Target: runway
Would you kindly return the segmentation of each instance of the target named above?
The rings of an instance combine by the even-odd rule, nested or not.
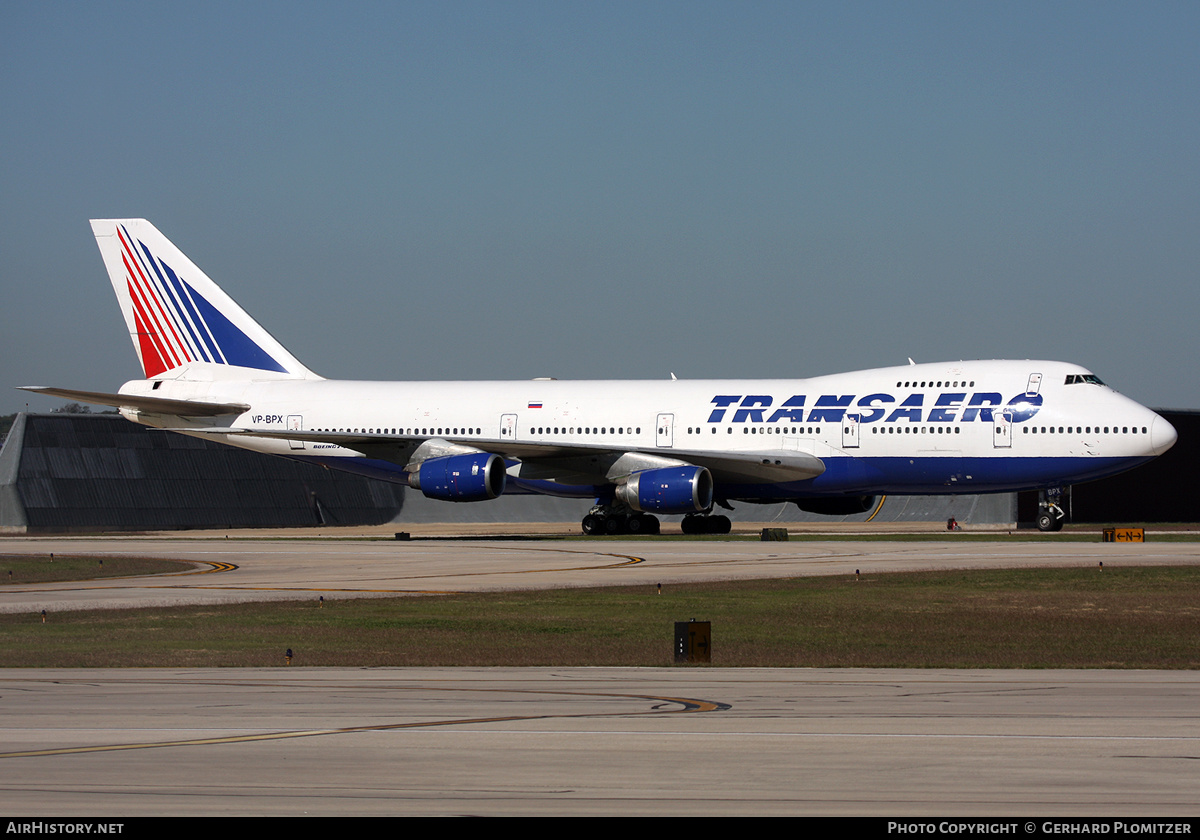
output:
[[[117,817],[144,815],[712,815],[1047,816],[1052,815],[1193,816],[1200,773],[1200,680],[1195,673],[694,669],[277,669],[15,671],[0,673],[0,700],[4,706],[0,783],[12,811],[33,815]]]
[[[415,540],[146,538],[115,537],[107,538],[7,538],[0,541],[0,553],[37,555],[148,556],[182,560],[180,572],[173,575],[46,584],[0,586],[0,612],[32,612],[317,598],[376,597],[474,591],[620,585],[665,585],[686,581],[765,578],[941,569],[1034,566],[1077,566],[1200,563],[1200,543],[1015,542],[858,542],[606,541],[466,539],[419,539]]]
[[[856,670],[671,668],[663,669],[320,669],[281,667],[269,669],[14,669],[0,672],[0,783],[14,812],[41,816],[236,815],[660,815],[1095,816],[1192,816],[1200,783],[1200,676],[1193,672]],[[0,543],[4,553],[139,554],[183,560],[178,575],[1,588],[0,609],[10,612],[300,598],[343,598],[513,588],[672,583],[681,581],[996,566],[1197,563],[1200,543],[751,542],[422,540],[396,541],[117,538],[8,539]]]

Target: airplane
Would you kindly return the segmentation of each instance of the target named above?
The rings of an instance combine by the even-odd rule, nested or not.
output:
[[[324,379],[303,365],[148,221],[139,218],[90,222],[145,377],[125,383],[116,394],[37,386],[25,389],[113,407],[133,422],[399,483],[440,501],[483,502],[511,492],[595,499],[581,525],[585,534],[659,533],[658,515],[683,514],[684,533],[729,533],[731,503],[793,503],[808,512],[840,516],[871,510],[878,496],[1050,491],[1037,520],[1041,530],[1059,530],[1065,516],[1054,494],[1065,486],[1117,474],[1151,460],[1175,444],[1177,432],[1163,417],[1111,389],[1089,370],[1071,363],[1023,360],[959,361],[907,365],[794,380],[591,381],[372,382]]]

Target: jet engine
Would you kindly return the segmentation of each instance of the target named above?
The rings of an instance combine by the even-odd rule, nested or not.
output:
[[[419,469],[409,473],[409,485],[421,491],[426,497],[448,501],[464,502],[488,500],[495,498],[503,493],[506,481],[506,466],[504,460],[497,455],[484,452],[475,452],[464,454],[427,459],[420,464]]]
[[[632,474],[625,483],[616,488],[616,498],[636,511],[667,513],[688,513],[707,510],[712,507],[713,487],[713,478],[705,467],[680,466],[646,470]]]

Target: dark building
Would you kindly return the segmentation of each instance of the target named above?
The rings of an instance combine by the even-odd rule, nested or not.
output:
[[[404,487],[134,424],[114,414],[19,414],[0,454],[0,529],[10,532],[124,531],[382,524],[391,521],[401,511]]]

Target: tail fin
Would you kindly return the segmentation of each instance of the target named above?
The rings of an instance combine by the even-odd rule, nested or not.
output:
[[[296,359],[148,221],[139,219],[91,221],[91,225],[147,379],[193,362],[203,362],[275,372],[297,378],[319,378]]]

